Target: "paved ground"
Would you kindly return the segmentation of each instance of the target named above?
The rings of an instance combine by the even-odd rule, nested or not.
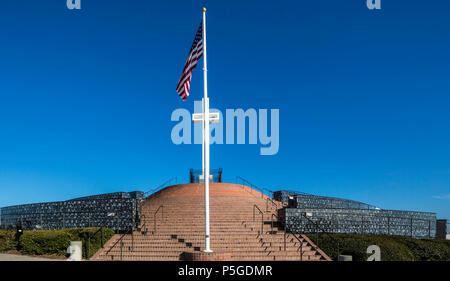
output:
[[[57,259],[50,259],[46,258],[32,257],[20,255],[8,254],[0,254],[0,261],[63,261],[65,260]]]

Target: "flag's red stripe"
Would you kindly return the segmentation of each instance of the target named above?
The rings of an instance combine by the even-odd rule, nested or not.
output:
[[[184,102],[189,95],[190,89],[190,85],[192,74],[193,69],[197,66],[198,61],[203,54],[202,30],[202,23],[201,23],[198,30],[194,41],[184,66],[182,74],[178,82],[176,90],[177,90],[179,96],[180,96]]]

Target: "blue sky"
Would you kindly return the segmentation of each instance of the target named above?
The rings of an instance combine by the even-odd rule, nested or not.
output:
[[[450,87],[448,83],[450,59],[449,1],[382,0],[382,10],[367,10],[364,0],[338,1],[205,1],[157,0],[153,1],[123,0],[100,1],[82,0],[82,11],[68,10],[64,0],[42,1],[4,0],[0,15],[0,206],[35,202],[64,200],[79,196],[118,191],[147,190],[174,176],[182,182],[188,180],[188,168],[201,168],[201,145],[173,145],[170,136],[174,124],[170,119],[173,110],[183,107],[193,112],[193,102],[202,97],[202,75],[200,66],[194,71],[191,96],[185,103],[181,101],[174,90],[201,17],[201,6],[207,6],[208,54],[208,81],[211,106],[224,111],[228,108],[278,108],[280,112],[280,146],[278,154],[264,157],[259,154],[260,145],[212,145],[211,150],[211,166],[224,168],[224,181],[233,182],[237,174],[260,186],[275,190],[284,188],[363,201],[387,209],[402,209],[437,212],[439,218],[450,218]]]

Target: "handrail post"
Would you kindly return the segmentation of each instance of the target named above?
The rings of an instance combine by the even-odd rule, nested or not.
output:
[[[261,235],[263,234],[263,230],[264,218],[264,214],[259,208],[256,204],[254,204],[253,209],[253,221],[255,221],[255,209],[259,209],[258,210],[262,217],[261,218]]]
[[[142,232],[145,236],[146,235],[146,231],[145,229],[146,225],[145,214],[141,216],[141,224],[140,231],[142,235]]]
[[[272,214],[271,219],[271,231],[273,235],[273,227],[274,223],[273,220],[274,214]]]
[[[300,260],[303,261],[303,241],[300,241]]]
[[[320,226],[320,223],[315,222],[307,217],[306,215],[302,214],[301,213],[300,219],[302,219],[304,218],[315,226],[316,232],[316,237],[317,241],[315,247],[315,248],[319,248],[320,239],[319,236],[319,231],[320,229],[321,233],[325,233],[335,244],[337,247],[338,255],[339,257],[340,251],[340,246],[339,241],[334,238]]]
[[[263,230],[264,220],[264,216],[262,212],[261,213],[262,218],[261,223],[261,236],[263,234]]]
[[[339,257],[340,253],[340,246],[338,241],[337,243],[337,257]]]
[[[154,214],[154,230],[153,234],[156,233],[156,220],[157,214],[161,208],[162,217],[162,221],[164,224],[164,205],[160,205]]]
[[[121,239],[120,246],[120,259],[122,262],[123,256],[123,242]]]

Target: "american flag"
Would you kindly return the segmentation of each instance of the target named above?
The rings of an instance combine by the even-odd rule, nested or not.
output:
[[[202,30],[202,22],[201,22],[197,32],[186,62],[183,70],[182,75],[179,81],[176,89],[179,95],[184,102],[189,95],[191,79],[193,70],[197,65],[198,61],[203,54]]]

